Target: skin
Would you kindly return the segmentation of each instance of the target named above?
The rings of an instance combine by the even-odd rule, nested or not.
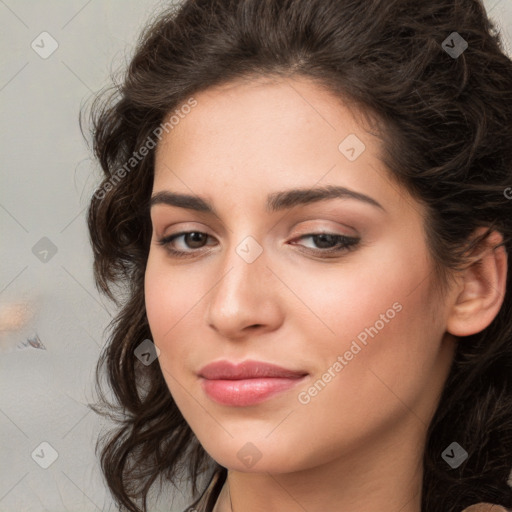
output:
[[[425,238],[423,206],[392,180],[380,159],[381,141],[370,133],[355,111],[309,80],[297,77],[285,80],[238,81],[196,94],[197,105],[158,143],[153,192],[170,191],[199,196],[214,205],[217,215],[161,204],[152,206],[153,238],[147,264],[145,287],[147,314],[154,342],[160,350],[159,363],[173,398],[203,447],[221,465],[228,468],[229,491],[235,512],[280,511],[370,510],[420,512],[422,461],[427,427],[434,413],[453,358],[457,337],[478,332],[491,322],[501,306],[506,276],[506,252],[481,249],[480,263],[458,276],[444,297],[439,295]],[[309,372],[304,384],[249,407],[220,406],[203,392],[197,372],[207,363],[223,359],[237,362],[254,359]],[[297,187],[308,189],[327,185],[342,186],[374,198],[384,209],[353,199],[335,198],[272,213],[265,210],[266,195]],[[355,356],[306,405],[298,400],[299,392],[308,390],[345,353],[363,330],[375,324],[397,302],[402,307]],[[323,259],[321,241],[304,235],[324,232],[361,238],[359,246]],[[202,243],[180,236],[171,247],[192,253],[191,257],[175,258],[157,240],[184,231],[207,233]],[[337,147],[350,134],[356,134],[367,148],[355,161],[348,160]],[[235,249],[248,235],[253,237],[264,251],[250,264]],[[236,453],[250,441],[262,455],[250,468]],[[217,503],[216,512],[232,510],[226,484]],[[500,242],[497,233],[490,241]]]

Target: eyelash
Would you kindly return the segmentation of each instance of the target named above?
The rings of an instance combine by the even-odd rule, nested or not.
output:
[[[355,237],[350,237],[333,233],[320,232],[302,235],[295,240],[299,240],[310,237],[328,236],[338,240],[337,246],[325,249],[317,249],[305,248],[304,251],[325,258],[336,257],[342,253],[351,251],[355,249],[361,240]],[[206,252],[201,250],[202,248],[190,251],[182,251],[172,248],[170,244],[177,238],[194,233],[209,236],[206,233],[198,231],[185,231],[164,237],[157,241],[159,245],[164,247],[173,257],[182,258],[192,257],[196,256],[198,252]]]

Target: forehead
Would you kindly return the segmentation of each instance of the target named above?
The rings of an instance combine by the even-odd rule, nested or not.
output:
[[[371,196],[383,205],[387,204],[403,212],[403,199],[408,193],[392,182],[380,158],[382,146],[374,127],[369,127],[364,116],[326,89],[307,79],[294,79],[265,79],[237,81],[203,91],[193,96],[197,104],[181,117],[169,132],[164,134],[157,148],[155,167],[154,192],[166,190],[212,198],[243,210],[257,200],[263,205],[268,193],[293,187],[305,188],[320,185],[344,186]],[[347,147],[346,139],[359,150],[358,140],[363,148],[355,160],[351,160],[340,150]],[[230,195],[236,194],[239,198],[227,197],[228,187]],[[409,206],[413,199],[406,197]]]
[[[167,145],[172,145],[175,153],[186,145],[188,154],[200,145],[201,151],[195,157],[207,156],[204,150],[214,151],[216,147],[223,151],[229,146],[230,150],[223,155],[225,159],[232,157],[243,150],[244,159],[254,150],[286,154],[286,150],[292,147],[294,154],[306,150],[309,155],[327,151],[337,151],[339,142],[350,133],[356,133],[368,143],[378,145],[380,141],[362,121],[363,117],[361,112],[349,106],[325,88],[305,77],[284,78],[268,77],[259,77],[255,79],[241,79],[204,90],[194,95],[196,105],[187,114],[173,117],[174,124],[163,137],[157,148],[157,164]]]

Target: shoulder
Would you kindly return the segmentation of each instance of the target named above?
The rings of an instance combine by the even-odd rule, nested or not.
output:
[[[511,512],[510,510],[503,507],[499,505],[489,503],[485,503],[481,502],[483,503],[474,504],[462,510],[461,512]]]

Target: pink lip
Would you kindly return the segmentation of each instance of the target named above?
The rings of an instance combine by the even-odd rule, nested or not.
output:
[[[246,361],[237,365],[224,360],[206,365],[199,373],[202,388],[211,399],[223,405],[246,406],[259,403],[282,391],[286,390],[302,382],[308,372],[291,370],[272,364],[255,361]]]

